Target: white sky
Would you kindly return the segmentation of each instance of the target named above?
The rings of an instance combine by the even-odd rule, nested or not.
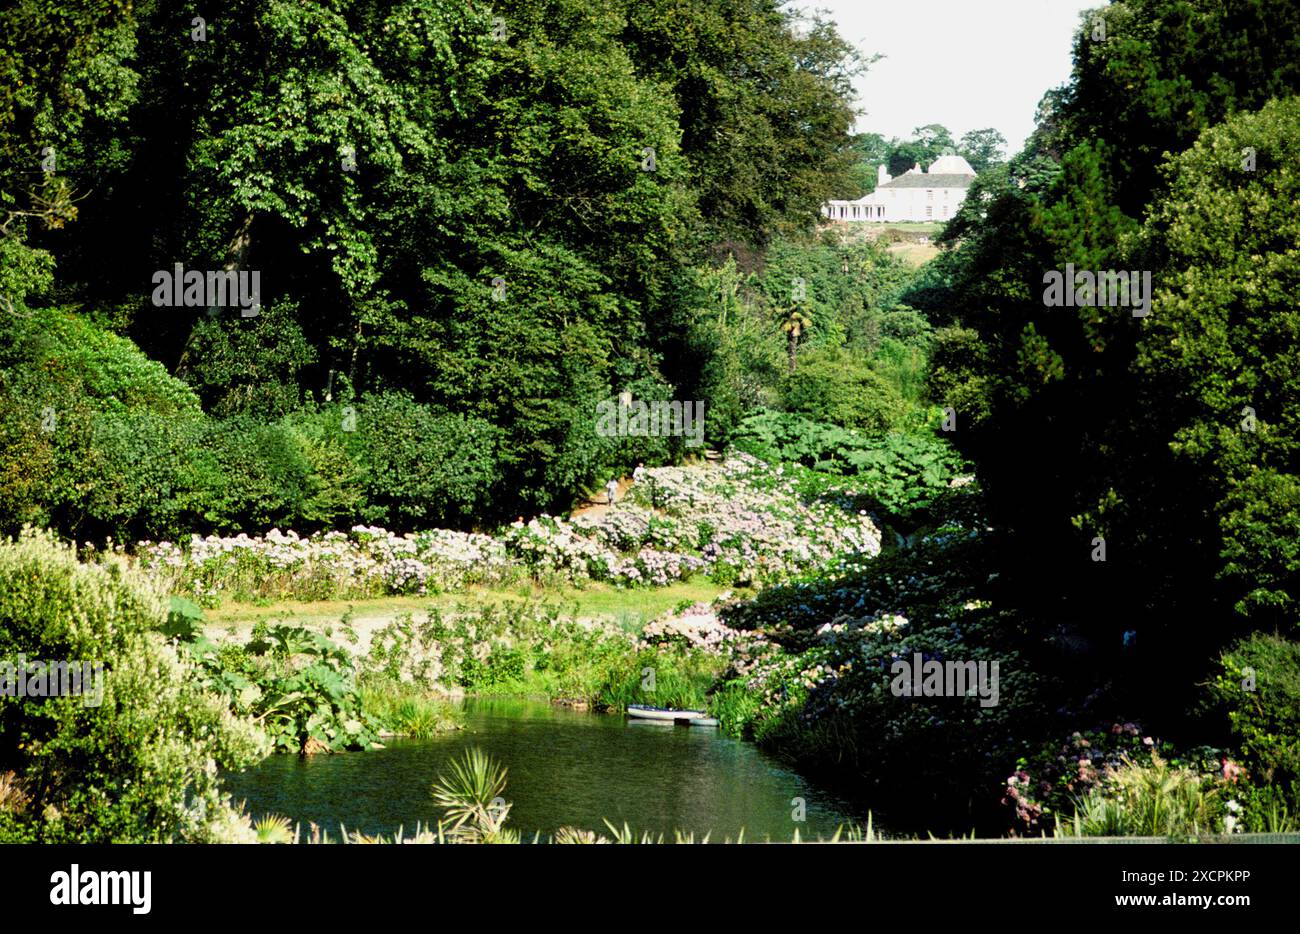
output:
[[[801,0],[793,0],[793,9],[821,9],[837,24],[840,34],[866,55],[878,53],[885,55],[856,84],[858,106],[866,112],[858,118],[857,130],[910,139],[912,129],[931,123],[944,124],[957,140],[965,132],[992,126],[1008,139],[1008,156],[1019,150],[1033,128],[1034,108],[1045,91],[1067,81],[1071,66],[1071,38],[1081,11],[1105,6],[1104,0]]]

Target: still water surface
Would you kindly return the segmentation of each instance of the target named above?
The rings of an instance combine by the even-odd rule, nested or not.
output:
[[[625,717],[574,712],[529,700],[477,699],[464,702],[466,729],[427,740],[391,739],[384,750],[312,757],[272,756],[248,772],[227,777],[227,786],[255,817],[270,811],[306,824],[312,820],[337,837],[339,825],[370,834],[391,833],[400,825],[409,830],[418,822],[434,822],[440,815],[428,792],[433,781],[461,751],[477,745],[508,767],[506,799],[513,803],[509,824],[529,837],[537,830],[544,835],[566,825],[604,831],[603,818],[639,831],[712,833],[712,839],[734,838],[744,827],[746,840],[788,841],[797,827],[803,839],[831,836],[839,825],[862,817],[846,803],[814,787],[751,745],[722,735],[715,729],[628,722]],[[807,820],[797,825],[792,818],[795,797],[805,800]]]

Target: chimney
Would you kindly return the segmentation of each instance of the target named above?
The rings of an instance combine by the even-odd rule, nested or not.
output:
[[[887,173],[885,165],[881,163],[878,167],[877,186],[882,185],[892,180],[892,177]]]

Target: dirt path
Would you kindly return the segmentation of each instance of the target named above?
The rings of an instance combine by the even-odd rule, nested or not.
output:
[[[586,516],[595,519],[607,513],[611,508],[606,500],[606,495],[603,489],[594,496],[589,498],[585,504],[578,507],[571,512],[570,519]],[[624,477],[618,479],[618,488],[616,496],[615,507],[623,500],[633,485],[632,479]]]
[[[610,511],[603,486],[598,492],[589,497],[587,501],[573,510],[569,519],[573,519],[583,516],[597,518]],[[705,450],[699,462],[688,465],[698,469],[714,469],[721,461],[721,457],[716,451]],[[616,496],[615,507],[622,501],[635,483],[630,477],[619,477]]]

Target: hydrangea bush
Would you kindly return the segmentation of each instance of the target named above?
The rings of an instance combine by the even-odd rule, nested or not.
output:
[[[1172,743],[1149,735],[1140,723],[1125,720],[1091,730],[1074,731],[1066,740],[1054,739],[1016,762],[1016,770],[1006,778],[1001,803],[1010,817],[1007,829],[1012,835],[1034,836],[1063,829],[1068,832],[1073,816],[1088,796],[1106,792],[1111,782],[1126,768],[1148,768],[1161,763],[1200,775],[1206,787],[1221,787],[1228,801],[1242,771],[1224,752],[1204,746],[1181,754]]]
[[[436,529],[401,536],[370,525],[308,536],[275,529],[263,536],[194,536],[186,548],[171,542],[139,542],[137,559],[173,589],[211,607],[222,600],[359,598],[456,590],[477,584],[502,585],[525,579],[562,584],[605,582],[621,586],[664,586],[702,573],[719,580],[761,586],[829,565],[856,566],[880,552],[881,532],[866,511],[853,508],[852,496],[805,495],[795,478],[748,455],[737,454],[718,467],[669,467],[650,469],[625,500],[612,509],[568,519],[546,515],[508,525],[493,535]]]
[[[970,787],[994,789],[1023,750],[1017,737],[1040,730],[1050,712],[1044,707],[1045,685],[1023,652],[1022,623],[997,603],[991,551],[980,538],[984,528],[961,509],[954,520],[918,537],[911,547],[892,551],[869,562],[844,561],[827,575],[805,574],[761,592],[756,599],[721,607],[724,623],[757,639],[750,648],[768,647],[736,662],[731,679],[717,692],[722,723],[780,756],[816,772],[853,775],[855,790],[892,803],[891,825],[963,832],[992,819],[997,809],[994,801],[971,801]],[[913,697],[894,694],[894,661],[912,661],[917,653],[927,660],[998,664],[997,703],[985,706],[979,697]]]

